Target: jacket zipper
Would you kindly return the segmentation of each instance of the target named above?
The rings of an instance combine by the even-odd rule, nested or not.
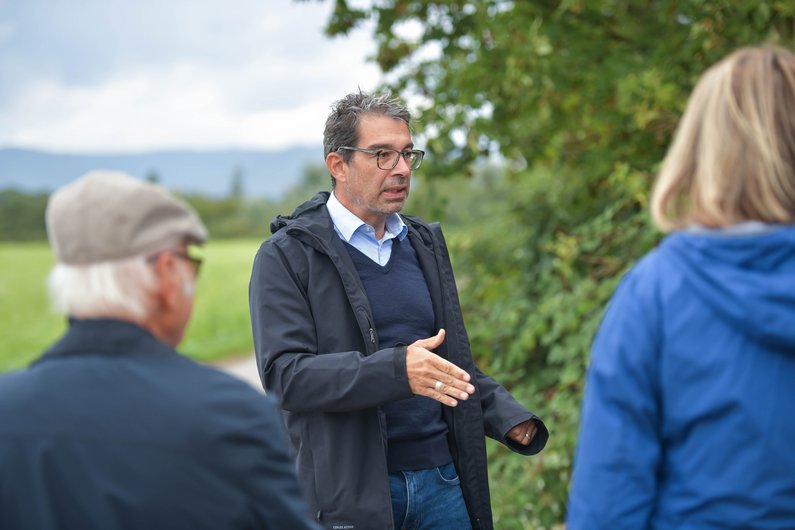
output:
[[[362,308],[359,309],[364,316],[366,323],[366,327],[360,327],[360,329],[363,333],[366,344],[369,340],[370,345],[367,348],[366,355],[370,355],[376,351],[378,346],[373,322],[369,313]]]
[[[449,255],[445,245],[435,237],[436,235],[432,229],[427,230],[430,239],[430,244],[436,267],[436,272],[439,279],[439,291],[442,315],[441,321],[449,328],[451,322],[447,320],[448,312],[448,305],[446,293],[446,279],[442,269],[441,262],[446,260],[449,263]],[[457,464],[459,476],[462,476],[461,470],[463,467],[463,463],[456,431],[456,427],[457,411],[452,407],[449,411],[450,422],[449,426],[452,443],[451,453],[454,452],[453,456],[454,460]],[[448,349],[447,361],[453,362],[452,358],[452,352]],[[483,528],[478,517],[475,522],[478,528]]]

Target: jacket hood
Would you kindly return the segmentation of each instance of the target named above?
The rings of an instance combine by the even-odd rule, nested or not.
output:
[[[317,211],[325,205],[331,193],[323,191],[316,194],[310,199],[298,206],[291,215],[287,216],[277,215],[270,223],[270,230],[272,234],[276,233],[280,229],[291,224],[296,220],[300,218],[309,218],[310,214]]]
[[[778,348],[795,346],[795,227],[784,227],[753,234],[734,235],[718,232],[680,232],[667,237],[660,246],[660,251],[684,277],[688,287],[718,315],[742,333],[767,345]]]

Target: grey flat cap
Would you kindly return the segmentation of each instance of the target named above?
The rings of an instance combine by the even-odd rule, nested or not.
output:
[[[134,178],[122,172],[110,171],[92,171],[54,192],[49,199],[45,214],[48,237],[52,250],[60,263],[78,265],[117,260],[156,252],[177,244],[186,243],[203,244],[207,238],[207,231],[195,210],[160,186]]]

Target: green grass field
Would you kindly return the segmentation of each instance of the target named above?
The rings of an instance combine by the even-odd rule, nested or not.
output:
[[[250,353],[253,349],[248,309],[248,285],[253,258],[260,244],[260,240],[220,240],[210,242],[203,251],[205,260],[198,283],[193,315],[185,339],[178,349],[193,358],[202,361],[212,361]],[[61,335],[66,327],[65,317],[54,312],[50,307],[46,289],[46,279],[54,261],[46,243],[0,243],[0,354],[0,372],[23,367],[40,355],[44,349]]]

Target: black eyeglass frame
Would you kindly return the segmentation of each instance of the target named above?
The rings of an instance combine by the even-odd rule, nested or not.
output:
[[[190,255],[189,253],[178,250],[170,250],[174,255],[187,261],[190,263],[194,271],[195,276],[198,276],[203,262],[202,258]]]
[[[194,256],[192,256],[188,253],[179,249],[166,249],[148,257],[148,261],[152,262],[156,261],[159,256],[164,253],[169,253],[190,263],[194,272],[194,276],[198,276],[204,259]]]
[[[398,161],[401,157],[408,162],[409,166],[412,171],[419,168],[425,155],[425,151],[416,149],[408,149],[401,151],[393,149],[369,149],[346,146],[340,146],[335,151],[345,150],[361,152],[373,155],[376,160],[376,163],[379,169],[386,170],[394,169],[397,165]],[[391,167],[384,167],[380,164],[385,160],[384,153],[396,153]]]

